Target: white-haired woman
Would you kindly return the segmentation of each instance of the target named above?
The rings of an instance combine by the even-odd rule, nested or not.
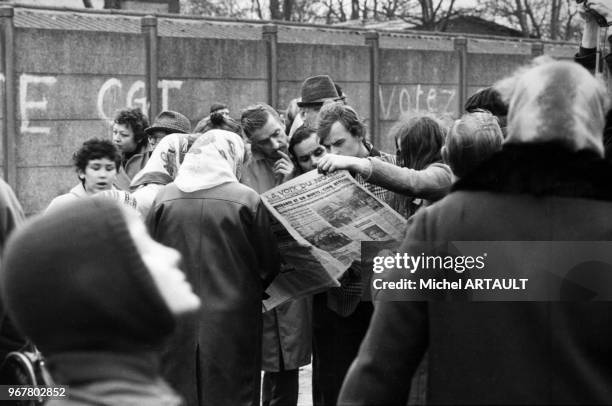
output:
[[[576,63],[544,61],[498,84],[497,88],[509,103],[508,134],[501,151],[457,183],[451,193],[441,201],[416,213],[400,250],[407,253],[424,248],[418,242],[473,241],[528,241],[529,256],[506,243],[497,243],[504,257],[503,266],[496,271],[505,275],[522,274],[537,280],[564,270],[560,266],[572,264],[573,249],[554,249],[556,241],[609,241],[612,237],[612,167],[603,160],[602,132],[605,114],[609,105],[605,88]],[[608,303],[554,303],[530,302],[465,303],[458,296],[475,293],[447,291],[446,296],[454,303],[434,302],[384,301],[388,293],[381,293],[367,336],[343,386],[338,405],[404,405],[409,389],[408,381],[427,348],[429,356],[428,403],[436,404],[612,404],[612,344],[612,306]],[[550,241],[543,251],[530,241]],[[495,269],[487,268],[482,271],[491,276]]]

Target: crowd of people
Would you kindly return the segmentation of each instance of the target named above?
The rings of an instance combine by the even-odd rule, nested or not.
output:
[[[425,241],[612,241],[612,169],[608,152],[610,101],[604,85],[590,73],[592,52],[585,43],[572,63],[541,56],[512,75],[470,96],[460,117],[450,124],[431,114],[414,113],[401,118],[386,136],[395,142],[395,152],[380,151],[369,139],[367,127],[340,87],[327,74],[305,78],[298,97],[281,113],[263,102],[244,108],[235,120],[226,104],[217,103],[193,129],[188,118],[176,111],[162,111],[151,124],[140,109],[125,108],[115,115],[111,138],[89,138],[73,156],[78,183],[67,193],[52,199],[45,212],[26,220],[13,191],[0,182],[0,288],[1,294],[0,357],[32,344],[40,351],[54,384],[69,386],[68,399],[51,399],[48,405],[229,405],[297,406],[300,368],[312,362],[312,398],[315,406],[437,404],[612,404],[612,364],[609,359],[612,307],[607,303],[480,303],[365,300],[368,274],[357,260],[338,280],[340,286],[284,303],[262,314],[262,299],[284,264],[268,211],[259,195],[308,172],[330,173],[346,169],[361,186],[409,221],[399,252],[411,252]],[[537,273],[542,266],[508,254],[507,267],[526,267]]]

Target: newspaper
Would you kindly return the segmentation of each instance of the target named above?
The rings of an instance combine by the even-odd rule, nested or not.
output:
[[[322,291],[333,286],[339,286],[338,280],[354,261],[359,261],[361,257],[361,241],[379,241],[400,240],[403,236],[406,222],[404,218],[362,186],[346,171],[338,171],[328,175],[319,174],[315,169],[262,194],[262,200],[274,218],[273,227],[284,262],[281,271],[266,292],[270,296],[262,303],[266,311],[286,301]]]

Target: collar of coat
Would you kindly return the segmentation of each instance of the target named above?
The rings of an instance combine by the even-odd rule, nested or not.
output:
[[[520,194],[528,194],[536,196],[552,196],[582,198],[612,201],[612,164],[588,150],[573,152],[561,145],[550,143],[532,144],[505,144],[503,148],[463,178],[456,182],[452,189],[454,191],[488,191],[497,193]]]

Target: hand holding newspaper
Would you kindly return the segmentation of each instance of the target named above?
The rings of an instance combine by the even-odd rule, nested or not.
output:
[[[270,297],[263,302],[264,312],[289,300],[316,293],[335,286],[339,286],[338,280],[354,261],[361,260],[361,241],[379,241],[398,240],[402,238],[406,222],[404,218],[358,183],[347,171],[340,171],[327,175],[322,175],[313,170],[262,194],[262,199],[274,219],[273,226],[284,262],[281,272],[272,283],[266,292]]]

